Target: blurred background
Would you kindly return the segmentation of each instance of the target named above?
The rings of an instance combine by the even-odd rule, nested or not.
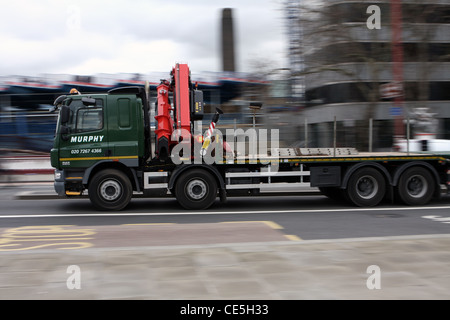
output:
[[[258,101],[264,105],[256,115],[256,127],[280,129],[280,147],[328,147],[333,145],[334,124],[336,120],[337,147],[355,147],[361,151],[384,151],[397,149],[396,139],[406,138],[408,118],[411,126],[411,139],[450,140],[450,0],[406,0],[376,1],[379,11],[368,11],[369,3],[365,1],[318,0],[210,1],[136,1],[131,5],[124,1],[25,1],[3,2],[0,23],[0,39],[2,43],[0,73],[0,149],[3,156],[16,152],[47,155],[52,145],[57,115],[48,112],[55,98],[75,88],[84,93],[105,92],[116,87],[133,85],[142,86],[149,80],[152,102],[156,97],[155,89],[161,79],[167,79],[174,62],[185,62],[190,65],[193,80],[205,94],[207,116],[203,120],[206,128],[217,105],[225,111],[218,128],[251,127],[254,119],[248,103]]]

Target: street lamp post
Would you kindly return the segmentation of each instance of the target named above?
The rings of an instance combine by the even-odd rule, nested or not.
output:
[[[390,0],[391,21],[392,41],[392,65],[393,81],[402,87],[403,94],[395,96],[394,101],[394,108],[399,112],[395,112],[394,135],[394,146],[398,140],[404,138],[404,132],[403,115],[404,111],[403,104],[404,97],[403,78],[403,58],[402,35],[402,9],[401,0]]]
[[[256,129],[256,112],[257,112],[261,109],[262,105],[262,103],[260,102],[250,102],[250,106],[249,107],[253,112],[253,129],[257,130]]]

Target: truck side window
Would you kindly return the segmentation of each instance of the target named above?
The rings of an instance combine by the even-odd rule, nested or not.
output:
[[[91,131],[95,131],[103,129],[103,99],[96,99],[96,106],[85,106],[80,99],[73,99],[69,105],[70,109],[70,115],[69,120],[65,125],[69,130],[70,133],[74,134],[78,133]]]
[[[96,107],[94,108],[81,108],[77,110],[76,127],[76,132],[78,133],[82,132],[91,131],[101,130],[103,127],[103,109]]]

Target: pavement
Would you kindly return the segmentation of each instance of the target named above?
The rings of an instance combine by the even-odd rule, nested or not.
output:
[[[85,245],[93,236],[86,225],[77,238],[54,247],[42,245],[36,249],[13,246],[7,241],[12,233],[20,234],[20,230],[2,232],[0,240],[3,244],[0,253],[0,300],[24,299],[28,300],[97,299],[205,300],[321,300],[335,299],[339,300],[418,299],[450,299],[450,235],[408,236],[328,240],[268,241],[254,242],[249,238],[230,243],[222,237],[220,243],[149,245],[137,246],[125,241],[128,246],[118,247],[104,245],[92,246]],[[110,237],[120,237],[120,232],[111,232]],[[153,233],[149,233],[149,237],[158,237]],[[32,245],[23,241],[22,246]]]
[[[54,168],[51,167],[49,155],[37,154],[31,154],[24,152],[8,152],[2,151],[0,158],[0,183],[16,183],[23,182],[27,183],[36,182],[48,182],[53,180],[54,172]]]
[[[119,299],[184,300],[311,300],[338,299],[375,300],[450,299],[450,234],[323,240],[288,239],[280,230],[263,224],[250,224],[236,226],[212,224],[131,226],[97,227],[93,229],[88,226],[69,228],[65,226],[49,226],[31,230],[26,227],[11,229],[0,229],[0,300]],[[14,194],[17,199],[32,198],[37,194],[41,199],[51,189],[51,184],[46,184],[40,193],[39,187],[30,193]],[[108,239],[120,239],[126,227],[136,238],[124,238],[120,247],[109,245]],[[208,230],[209,234],[202,234],[202,230]]]

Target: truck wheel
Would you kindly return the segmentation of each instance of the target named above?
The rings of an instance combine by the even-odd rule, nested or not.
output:
[[[175,195],[180,205],[187,209],[201,210],[209,208],[214,202],[217,196],[217,185],[214,177],[209,173],[200,169],[193,169],[195,170],[190,170],[184,173],[177,179],[175,187]]]
[[[351,175],[347,188],[347,193],[349,200],[357,206],[363,207],[366,206],[375,206],[381,202],[385,195],[386,189],[386,185],[385,180],[382,174],[377,170],[373,168],[361,168]]]
[[[89,197],[94,207],[100,210],[112,210],[116,211],[124,209],[130,202],[132,195],[132,186],[130,180],[123,172],[112,169],[107,169],[99,172],[94,176],[90,183],[88,190]]]
[[[428,203],[431,199],[434,193],[435,189],[435,183],[430,171],[422,167],[413,167],[406,170],[401,176],[397,187],[397,191],[400,198],[405,204],[410,205],[422,205]]]

